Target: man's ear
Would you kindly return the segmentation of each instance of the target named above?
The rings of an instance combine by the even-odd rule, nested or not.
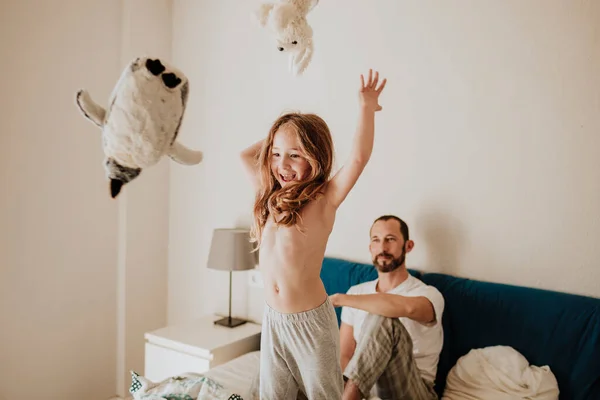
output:
[[[414,241],[412,240],[408,240],[405,245],[406,253],[411,252],[414,247]]]

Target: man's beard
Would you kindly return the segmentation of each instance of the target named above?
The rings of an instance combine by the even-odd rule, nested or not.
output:
[[[373,263],[379,272],[386,273],[392,272],[404,264],[405,260],[405,251],[403,250],[401,255],[397,258],[394,259],[391,254],[383,252],[379,254],[374,258]],[[391,260],[388,258],[384,260],[388,262],[386,264],[380,263],[379,257],[386,256],[391,258]]]

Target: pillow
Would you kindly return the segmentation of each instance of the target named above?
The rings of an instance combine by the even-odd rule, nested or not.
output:
[[[459,400],[482,399],[506,400],[517,399],[544,400],[559,400],[559,390],[557,380],[549,367],[530,365],[527,359],[520,353],[512,347],[499,345],[476,349],[472,349],[468,354],[461,357],[450,371],[447,377],[447,383],[441,400]]]
[[[243,400],[242,397],[225,389],[222,385],[202,375],[193,373],[188,373],[168,378],[160,382],[156,383],[149,380],[133,371],[131,371],[132,379],[132,383],[129,391],[135,400],[192,400],[203,399],[210,400]]]

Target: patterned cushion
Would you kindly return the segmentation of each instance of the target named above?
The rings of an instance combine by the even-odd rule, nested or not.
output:
[[[221,385],[211,379],[199,374],[191,373],[187,373],[180,376],[171,377],[157,383],[151,381],[131,370],[132,379],[132,383],[129,391],[135,400],[196,400],[200,399],[207,400],[244,400],[241,396],[230,392]]]

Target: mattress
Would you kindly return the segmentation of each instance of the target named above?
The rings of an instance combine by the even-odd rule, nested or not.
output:
[[[243,355],[228,362],[213,368],[203,374],[205,376],[219,383],[226,389],[239,395],[245,400],[253,400],[258,399],[258,395],[256,391],[258,386],[260,359],[260,351],[255,351]],[[375,386],[371,392],[369,400],[382,400],[376,395]]]
[[[223,364],[217,366],[204,373],[205,376],[219,383],[227,389],[239,395],[245,400],[252,400],[251,392],[253,387],[258,387],[259,370],[260,360],[260,351],[254,351],[238,357]]]

